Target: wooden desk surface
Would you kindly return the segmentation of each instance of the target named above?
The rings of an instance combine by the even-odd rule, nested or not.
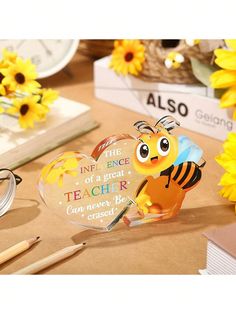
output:
[[[108,135],[121,132],[134,132],[132,125],[135,121],[145,118],[144,116],[101,101],[95,98],[94,93],[92,62],[85,57],[76,56],[67,68],[73,75],[73,77],[68,76],[65,72],[61,72],[48,79],[41,81],[45,85],[59,90],[61,95],[90,105],[95,119],[101,123],[100,127],[85,135],[72,141],[61,147],[17,169],[16,173],[22,177],[23,181],[17,190],[17,196],[10,212],[0,218],[0,251],[22,240],[38,235],[42,236],[42,241],[28,251],[1,266],[0,267],[0,274],[9,274],[68,245],[93,239],[86,249],[73,257],[42,272],[46,274],[197,274],[199,268],[205,268],[207,240],[202,236],[202,232],[208,229],[225,225],[236,221],[234,207],[218,195],[219,188],[217,185],[223,170],[215,163],[214,158],[222,149],[222,142],[188,131],[184,131],[188,135],[202,147],[205,153],[204,157],[207,161],[202,181],[198,186],[186,196],[184,207],[175,219],[159,223],[149,224],[134,228],[128,228],[121,223],[116,226],[110,233],[97,234],[93,231],[80,229],[63,221],[46,208],[40,199],[36,186],[36,182],[41,168],[52,158],[60,152],[71,150],[78,150],[88,154],[99,141]],[[177,133],[184,132],[177,129]]]

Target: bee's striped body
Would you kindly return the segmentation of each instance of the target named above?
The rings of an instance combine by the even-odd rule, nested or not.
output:
[[[161,176],[168,176],[170,180],[171,179],[175,181],[181,188],[187,192],[189,190],[196,186],[196,184],[200,181],[201,177],[201,169],[199,169],[205,165],[205,163],[199,166],[194,162],[188,161],[175,166],[173,165],[169,168],[164,171],[161,172]],[[168,182],[167,186],[170,183]]]

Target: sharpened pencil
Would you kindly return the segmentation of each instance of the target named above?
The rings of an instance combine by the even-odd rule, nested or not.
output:
[[[76,245],[70,246],[56,252],[51,255],[40,260],[14,273],[15,274],[23,275],[24,274],[34,274],[40,272],[40,271],[49,267],[73,255],[77,252],[85,247],[86,243],[82,243]]]
[[[39,236],[26,240],[22,241],[0,253],[0,265],[13,258],[14,257],[27,250],[34,244],[40,240],[40,238]]]

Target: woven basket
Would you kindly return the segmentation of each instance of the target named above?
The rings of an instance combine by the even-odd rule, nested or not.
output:
[[[81,40],[80,42],[78,51],[82,54],[93,58],[96,59],[101,58],[105,56],[110,55],[113,49],[114,45],[114,40]]]
[[[190,57],[196,58],[202,62],[209,64],[212,59],[212,52],[201,52],[199,44],[191,47],[186,44],[184,40],[141,40],[145,47],[145,59],[142,70],[139,74],[139,78],[149,81],[154,81],[168,83],[182,83],[186,84],[199,83],[197,79],[193,75],[190,61]],[[169,52],[174,51],[181,53],[184,56],[185,60],[178,69],[167,69],[164,62]],[[173,45],[173,48],[168,46]]]

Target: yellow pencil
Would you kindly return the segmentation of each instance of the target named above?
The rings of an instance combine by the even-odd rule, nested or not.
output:
[[[24,274],[34,274],[39,272],[44,269],[48,268],[48,267],[57,263],[60,261],[65,259],[71,256],[80,250],[85,247],[86,243],[81,243],[83,244],[79,244],[67,247],[54,253],[53,254],[38,261],[14,273],[15,274],[23,275]]]
[[[0,253],[0,265],[13,258],[14,257],[27,250],[35,243],[39,241],[40,237],[38,235],[37,237],[30,238],[32,239],[22,241]]]

